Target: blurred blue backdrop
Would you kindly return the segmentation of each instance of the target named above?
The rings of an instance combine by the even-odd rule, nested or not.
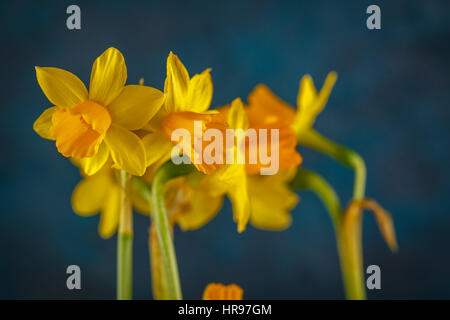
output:
[[[33,121],[50,105],[36,82],[34,66],[54,66],[70,70],[88,84],[92,61],[107,48],[113,46],[121,50],[127,62],[129,83],[135,83],[143,76],[148,85],[162,89],[165,76],[165,61],[170,49],[178,54],[192,75],[211,66],[215,89],[213,105],[224,105],[237,96],[245,99],[256,83],[265,83],[286,100],[294,105],[300,77],[309,72],[320,87],[329,70],[337,70],[339,77],[326,109],[316,123],[316,128],[328,136],[360,152],[366,160],[368,171],[367,194],[393,213],[400,250],[392,255],[383,241],[371,215],[364,216],[364,265],[378,264],[382,271],[382,290],[368,292],[369,298],[450,298],[450,234],[449,135],[450,5],[444,1],[305,1],[281,2],[259,1],[7,1],[2,1],[0,7],[1,64],[1,107],[0,298],[29,298],[100,299],[115,298],[115,238],[103,241],[97,234],[98,216],[83,219],[73,213],[70,204],[71,191],[80,179],[78,170],[57,152],[53,143],[42,139],[32,130]],[[247,299],[274,298],[344,298],[332,226],[324,208],[314,194],[304,193],[298,207],[293,211],[294,223],[286,232],[266,232],[249,227],[243,234],[237,234],[228,203],[213,221],[198,231],[188,232],[174,231],[184,297],[198,299],[208,282],[236,283],[243,287]],[[151,298],[147,237],[149,222],[146,217],[135,215],[134,297],[141,299]],[[336,187],[345,204],[352,192],[352,172],[320,154],[301,149],[305,166],[318,171]],[[66,28],[66,7],[71,4],[80,5],[82,17],[82,30],[72,32]],[[82,271],[82,291],[66,290],[66,266],[78,264]],[[366,7],[375,3],[381,7],[382,30],[371,31],[366,28]]]

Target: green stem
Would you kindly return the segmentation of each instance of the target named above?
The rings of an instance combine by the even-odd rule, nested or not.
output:
[[[365,284],[363,270],[361,227],[361,221],[347,225],[345,222],[341,223],[336,233],[336,238],[342,273],[343,281],[347,299],[352,300],[366,300]]]
[[[118,233],[117,252],[117,300],[132,300],[132,255],[133,235]]]
[[[335,231],[343,281],[347,299],[355,300],[361,300],[366,298],[365,294],[364,279],[362,271],[361,225],[360,221],[349,225],[345,225],[345,216],[341,206],[339,198],[333,187],[321,176],[309,170],[302,168],[298,168],[296,175],[290,184],[293,189],[300,190],[309,190],[313,192],[320,198],[327,210],[333,223]]]
[[[132,251],[133,243],[132,210],[131,201],[129,196],[130,188],[130,177],[125,171],[120,171],[119,175],[121,188],[121,200],[120,204],[119,227],[117,241],[117,300],[132,300]]]
[[[152,206],[153,222],[155,225],[158,241],[167,279],[168,298],[172,300],[181,300],[182,296],[178,270],[174,246],[165,206],[163,187],[165,183],[171,179],[191,173],[195,168],[191,165],[176,165],[170,161],[166,163],[158,170],[153,179],[152,186]]]
[[[336,230],[339,225],[340,217],[342,212],[339,197],[334,189],[324,178],[317,174],[311,171],[301,167],[298,167],[296,175],[289,185],[296,190],[309,190],[314,192],[320,199],[326,208],[329,214],[335,228]]]
[[[153,297],[156,300],[165,300],[169,299],[168,293],[168,289],[166,280],[167,278],[162,260],[159,243],[156,231],[155,224],[151,223],[149,234],[148,244],[150,263],[151,280]],[[136,177],[133,177],[132,184],[133,191],[151,206],[152,200],[152,195],[150,186],[141,179]]]
[[[298,133],[298,140],[300,144],[316,150],[325,154],[331,157],[340,163],[351,168],[355,171],[354,183],[353,200],[358,201],[363,199],[365,194],[366,176],[366,168],[364,160],[359,154],[352,150],[336,143],[330,140],[311,128],[312,129],[305,130]]]

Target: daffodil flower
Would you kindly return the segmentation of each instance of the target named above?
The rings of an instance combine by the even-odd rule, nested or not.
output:
[[[111,168],[111,160],[108,160],[100,170],[91,176],[86,175],[80,169],[83,179],[77,185],[73,191],[72,196],[72,207],[75,213],[81,216],[86,217],[100,213],[100,219],[98,228],[98,232],[101,237],[105,239],[111,237],[117,230],[119,221],[121,206],[120,206],[122,194],[121,186],[119,180],[119,171]],[[140,213],[148,216],[148,204],[139,196],[134,191],[131,195],[133,207]],[[79,162],[74,161],[77,166]]]
[[[202,300],[243,300],[243,295],[244,291],[239,285],[233,284],[226,285],[219,283],[209,283],[206,287],[203,293]]]
[[[327,77],[321,90],[318,92],[314,85],[313,79],[308,74],[301,78],[297,99],[297,110],[293,107],[279,98],[266,86],[261,84],[256,86],[248,98],[249,106],[249,110],[254,113],[262,113],[266,116],[264,118],[267,124],[274,122],[281,122],[291,125],[297,134],[306,131],[312,127],[318,114],[320,114],[324,108],[337,78],[336,72],[330,72]]]
[[[194,138],[194,121],[198,121],[202,123],[202,133],[209,128],[214,128],[222,131],[226,129],[227,125],[216,113],[207,111],[211,103],[213,91],[213,87],[209,68],[200,73],[190,77],[185,67],[176,55],[170,52],[167,61],[167,75],[164,90],[166,98],[164,104],[164,106],[148,124],[144,129],[150,132],[143,140],[147,156],[147,167],[158,161],[165,162],[170,158],[171,152],[175,142],[171,142],[171,136],[173,131],[181,128],[189,131]],[[183,146],[183,152],[192,160],[209,145],[205,142],[201,151],[194,148],[194,139],[192,139],[191,144]],[[217,169],[219,164],[194,163],[198,170],[207,174]]]
[[[280,172],[272,176],[262,176],[256,175],[264,165],[259,160],[255,165],[247,161],[245,165],[234,162],[206,179],[212,180],[216,185],[215,190],[220,190],[221,185],[230,199],[233,207],[233,216],[238,225],[238,232],[243,232],[249,219],[254,226],[271,230],[281,230],[290,225],[290,215],[286,211],[292,209],[298,201],[296,195],[283,186],[286,181],[286,177],[282,172],[286,169],[295,169],[301,162],[301,157],[295,149],[295,134],[287,127],[283,127],[280,122],[266,123],[260,119],[264,116],[246,112],[241,99],[235,99],[229,109],[225,109],[228,116],[228,123],[231,128],[246,130],[251,127],[257,129],[276,129],[280,130],[278,145],[266,148],[269,150],[274,147],[279,148],[279,160]],[[271,144],[266,141],[259,141],[255,146],[247,145],[245,150],[261,147],[262,143]],[[238,158],[240,143],[247,142],[238,140],[234,147]],[[272,204],[265,206],[261,202],[268,203],[270,198]]]
[[[163,93],[156,89],[150,87],[138,85],[125,85],[127,77],[127,71],[124,59],[120,51],[114,48],[109,48],[100,56],[96,59],[93,65],[90,79],[89,92],[80,79],[70,72],[58,68],[36,67],[36,74],[38,82],[45,95],[54,106],[45,110],[39,118],[34,122],[34,129],[41,137],[51,140],[55,140],[58,151],[66,157],[81,159],[80,164],[86,174],[91,175],[99,171],[111,156],[113,166],[134,175],[143,175],[146,167],[146,156],[143,143],[133,131],[141,128],[147,124],[162,106],[164,99]]]
[[[222,207],[223,196],[227,195],[231,201],[233,209],[233,217],[238,226],[238,232],[244,231],[248,222],[256,227],[268,230],[283,230],[291,224],[291,218],[289,211],[294,208],[298,201],[298,197],[286,186],[295,173],[295,168],[301,161],[301,157],[295,150],[295,135],[289,127],[283,127],[273,124],[273,128],[280,128],[280,146],[286,150],[280,150],[280,165],[281,169],[277,174],[268,176],[260,176],[258,170],[265,165],[261,164],[251,164],[247,162],[243,164],[234,161],[206,176],[199,173],[193,173],[188,176],[178,178],[166,183],[166,206],[170,221],[179,225],[182,230],[193,230],[201,227],[212,219]],[[251,124],[259,124],[259,118],[248,117],[241,99],[235,99],[229,107],[219,108],[219,112],[225,115],[230,128],[247,130]],[[245,142],[238,138],[233,147],[235,160],[246,155],[239,155],[240,149],[238,145]],[[246,151],[250,148],[246,147]]]

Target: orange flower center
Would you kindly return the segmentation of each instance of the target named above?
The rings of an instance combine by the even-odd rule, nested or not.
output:
[[[205,289],[202,299],[205,300],[243,300],[243,289],[239,287],[239,286],[235,284],[225,285],[218,283],[210,283]]]
[[[52,119],[51,135],[56,141],[57,150],[66,157],[73,157],[78,158],[91,157],[95,155],[107,131],[111,124],[111,117],[107,109],[103,106],[92,101],[87,100],[71,108],[61,108],[54,112]]]
[[[182,151],[186,156],[190,157],[192,163],[196,166],[198,170],[207,174],[219,168],[222,165],[214,163],[210,164],[205,163],[202,159],[203,152],[208,145],[215,141],[203,141],[203,136],[206,130],[212,128],[220,130],[224,137],[227,126],[225,119],[219,114],[201,114],[193,112],[181,111],[183,112],[173,112],[166,116],[162,124],[163,131],[171,138],[174,131],[178,129],[183,129],[189,131],[190,141],[184,141],[182,136],[179,141],[173,141],[174,144],[181,144]],[[201,128],[196,128],[195,124],[201,123]]]

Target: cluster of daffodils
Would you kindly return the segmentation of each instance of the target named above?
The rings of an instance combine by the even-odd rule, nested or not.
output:
[[[213,92],[210,68],[191,77],[180,59],[171,52],[167,59],[167,73],[163,91],[144,85],[143,80],[138,84],[126,84],[127,70],[123,55],[116,48],[109,48],[94,61],[88,90],[81,80],[72,73],[58,68],[36,67],[37,82],[52,105],[34,122],[34,130],[43,138],[55,141],[57,151],[78,167],[83,178],[73,191],[72,206],[75,212],[83,217],[101,213],[98,231],[101,238],[108,238],[118,233],[117,295],[118,299],[131,299],[132,267],[133,209],[150,217],[149,243],[153,293],[154,299],[182,299],[181,290],[173,242],[173,229],[176,225],[183,230],[195,230],[207,224],[221,209],[224,197],[229,197],[238,232],[244,232],[248,224],[264,230],[281,231],[289,227],[292,221],[291,211],[299,202],[296,192],[306,189],[314,191],[322,200],[327,208],[335,228],[345,290],[349,299],[365,299],[362,271],[361,215],[364,208],[374,212],[384,238],[392,249],[397,248],[391,216],[374,201],[365,198],[365,165],[361,157],[353,151],[327,139],[313,128],[316,116],[324,109],[337,77],[333,71],[328,75],[322,87],[318,92],[310,76],[304,76],[300,82],[296,109],[280,99],[264,85],[258,85],[249,95],[245,104],[239,97],[230,101],[229,105],[210,109]],[[342,208],[336,192],[321,176],[301,166],[302,158],[298,151],[299,146],[309,147],[326,154],[355,171],[354,195],[347,208]],[[198,161],[204,151],[211,149],[214,139],[206,138],[209,129],[222,133],[230,129],[241,132],[222,148],[215,150],[214,158],[227,161]],[[207,285],[203,299],[242,299],[243,291],[238,285],[211,284]],[[277,153],[279,170],[269,176],[260,174],[270,165],[263,156],[264,152]],[[268,139],[258,138],[252,143],[245,134],[251,130],[270,133]],[[181,129],[191,134],[194,139],[174,141],[173,135]],[[173,163],[174,154],[188,159],[180,164]],[[252,150],[257,155],[253,161],[237,161],[251,157]],[[233,157],[229,162],[228,150]]]

